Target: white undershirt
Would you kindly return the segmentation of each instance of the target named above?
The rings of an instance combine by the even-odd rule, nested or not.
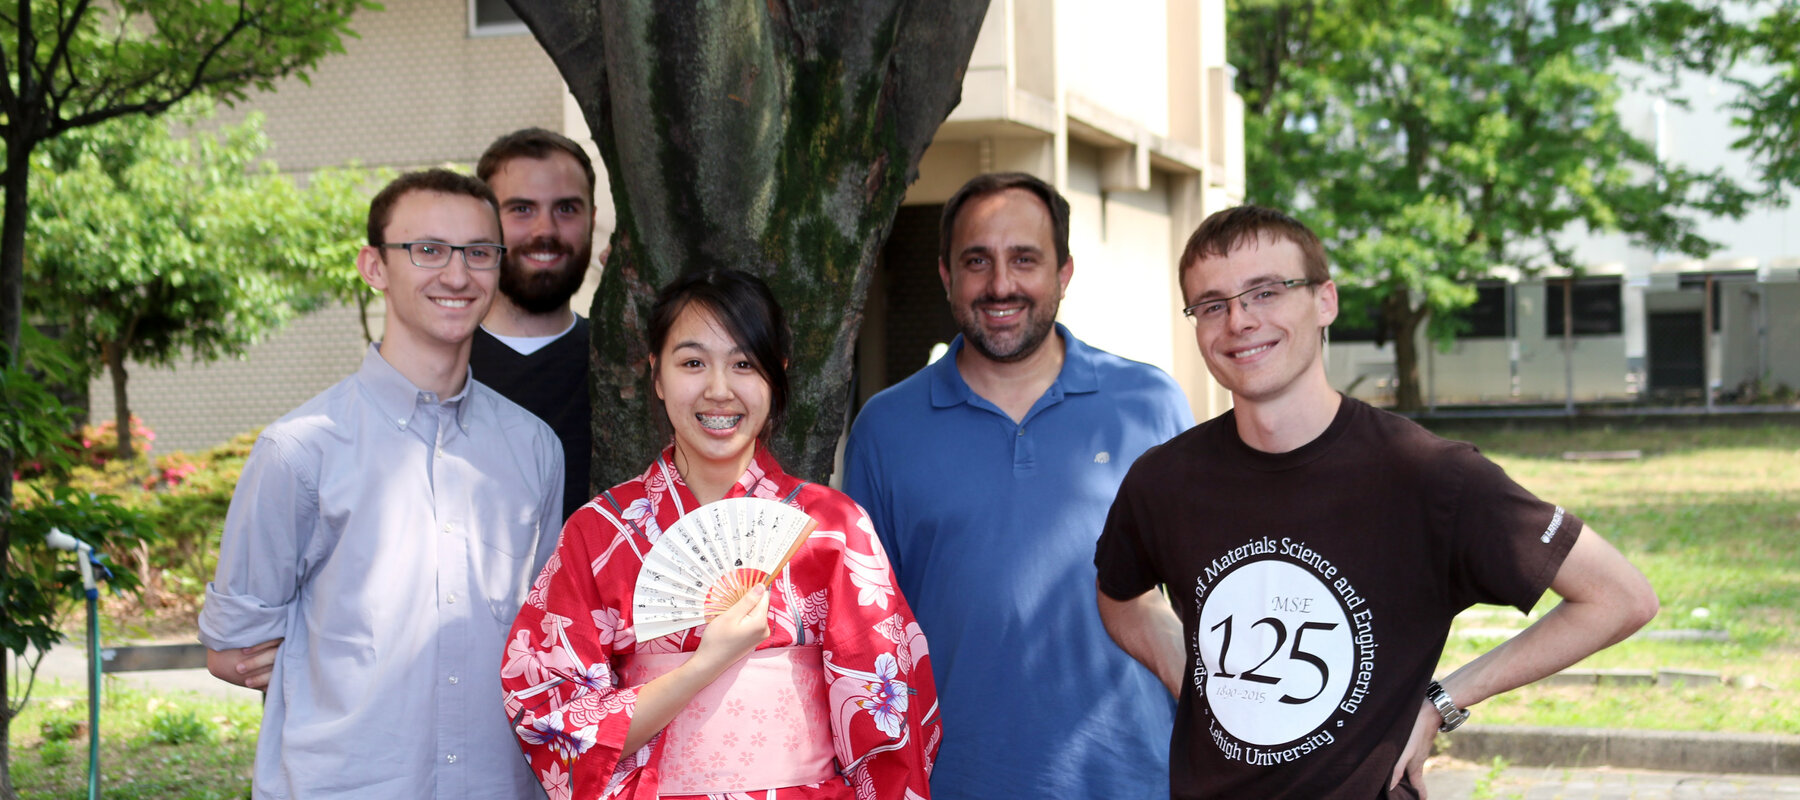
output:
[[[550,344],[570,332],[579,318],[578,315],[571,315],[571,321],[568,326],[560,332],[547,336],[509,336],[498,334],[482,325],[482,329],[486,331],[496,339],[521,355],[529,355]]]

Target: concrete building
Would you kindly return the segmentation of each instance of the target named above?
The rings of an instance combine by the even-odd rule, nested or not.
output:
[[[1243,197],[1242,107],[1226,64],[1224,0],[1122,0],[1104,5],[1068,0],[992,0],[965,78],[962,99],[924,157],[879,264],[859,353],[858,401],[925,365],[931,346],[954,335],[936,268],[937,219],[943,201],[970,176],[988,170],[1022,170],[1044,177],[1068,196],[1073,207],[1071,247],[1078,268],[1060,316],[1084,341],[1163,368],[1178,378],[1202,420],[1224,411],[1230,400],[1208,379],[1181,311],[1174,264],[1188,235],[1206,215]],[[384,11],[359,14],[345,53],[322,62],[308,83],[290,80],[222,115],[229,122],[251,109],[265,113],[273,160],[296,174],[350,162],[401,169],[447,163],[471,165],[495,135],[533,124],[586,140],[586,126],[550,60],[502,0],[387,0]],[[363,350],[353,311],[298,323],[258,347],[243,361],[132,371],[133,410],[159,434],[158,452],[205,447],[267,422],[356,368]],[[110,389],[102,382],[93,393],[95,419],[111,418]],[[601,175],[599,238],[611,236],[611,210]],[[578,303],[584,309],[599,275],[596,267]],[[281,368],[304,354],[310,367],[302,372]]]

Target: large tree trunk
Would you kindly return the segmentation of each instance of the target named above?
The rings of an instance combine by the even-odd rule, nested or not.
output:
[[[1424,409],[1419,368],[1419,351],[1417,335],[1420,326],[1428,317],[1429,309],[1422,304],[1416,308],[1411,304],[1410,293],[1402,288],[1391,292],[1382,299],[1383,316],[1394,342],[1397,379],[1395,410],[1402,412],[1415,412]]]
[[[608,168],[618,220],[610,257],[593,305],[594,488],[603,488],[638,474],[668,440],[652,413],[645,328],[655,290],[687,270],[737,267],[763,276],[784,305],[794,336],[788,421],[772,446],[790,472],[819,482],[827,479],[846,415],[853,351],[873,262],[927,143],[960,96],[961,79],[987,6],[986,0],[869,0],[817,3],[660,2],[656,0],[510,0],[560,69],[585,116]]]

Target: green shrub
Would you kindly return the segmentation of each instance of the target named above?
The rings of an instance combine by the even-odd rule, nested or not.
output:
[[[83,494],[115,497],[119,506],[141,517],[156,538],[110,554],[112,561],[137,567],[145,589],[141,602],[151,609],[168,606],[183,612],[192,611],[215,568],[219,537],[235,485],[258,431],[252,431],[199,454],[173,453],[152,459],[146,454],[128,463],[110,457],[111,426],[105,425],[83,429],[82,447],[70,469],[26,479],[23,488],[56,486]],[[151,430],[137,426],[146,442],[155,436]]]
[[[66,763],[70,760],[72,747],[68,741],[44,741],[38,748],[39,756],[41,763],[47,766],[56,766]]]
[[[45,719],[40,725],[40,734],[45,742],[61,742],[71,740],[84,735],[87,730],[87,724],[85,720],[67,716],[56,716]]]
[[[161,704],[153,709],[147,736],[152,742],[169,745],[179,745],[214,741],[215,735],[212,726],[192,711],[172,704]]]

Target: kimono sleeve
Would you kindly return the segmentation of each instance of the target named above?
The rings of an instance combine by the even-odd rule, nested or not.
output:
[[[804,604],[813,611],[824,605],[823,641],[833,735],[840,766],[861,797],[929,797],[928,775],[942,737],[937,700],[925,639],[904,597],[896,590],[893,573],[868,516],[845,496],[820,487],[824,502],[808,503],[806,510],[820,522],[813,536],[829,545],[829,557],[813,560],[809,567],[831,571],[822,577],[824,597],[808,597]]]
[[[636,689],[618,687],[611,661],[616,648],[630,646],[632,633],[624,623],[620,607],[629,596],[607,582],[611,574],[595,556],[610,550],[617,531],[592,507],[582,507],[568,520],[559,544],[539,574],[508,635],[501,674],[505,711],[532,771],[552,799],[601,797],[609,786],[639,767],[636,755],[622,752],[635,708]]]

